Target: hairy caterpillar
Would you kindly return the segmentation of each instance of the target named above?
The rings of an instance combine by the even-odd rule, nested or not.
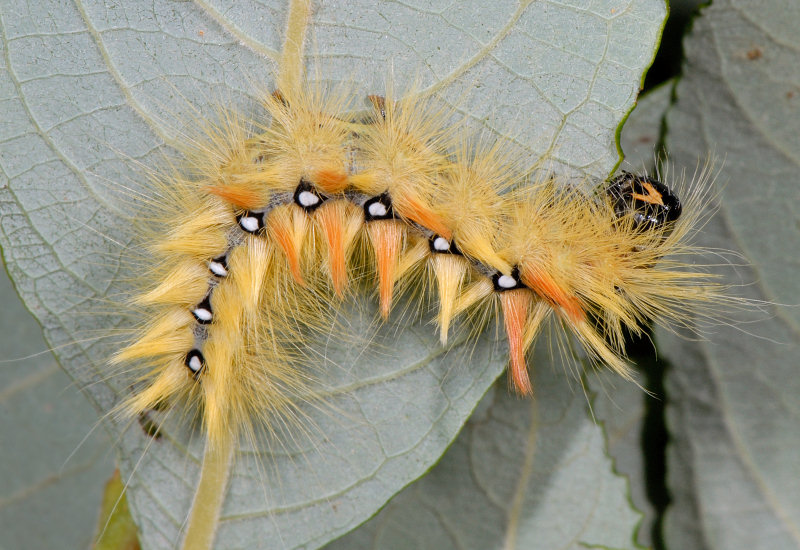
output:
[[[311,254],[307,245],[303,250],[304,260],[312,260],[308,263],[312,263],[313,265],[322,266],[322,269],[332,271],[334,271],[330,268],[334,265],[327,257],[327,249],[323,246],[319,247],[319,255]],[[314,290],[319,290],[321,289],[327,292],[327,283],[320,282],[314,280],[314,273],[307,270],[301,272],[304,277],[309,280],[304,281],[308,287]],[[433,260],[429,258],[427,258],[421,261],[415,265],[421,268],[425,265],[425,269],[420,271],[432,271],[436,266],[432,266],[428,267],[431,262],[442,263],[437,260]],[[465,166],[467,162],[472,155],[469,151],[468,147],[463,147],[461,156],[464,157],[464,162],[459,162],[455,163],[460,167]],[[326,245],[325,238],[324,236],[320,239],[316,238],[307,240],[305,244],[311,243],[315,245],[321,242],[322,245]],[[401,280],[397,282],[402,285],[405,281],[419,281],[420,279],[414,277],[419,277],[418,275],[411,274],[406,278]],[[489,306],[489,310],[493,306],[490,302],[495,298],[492,296],[487,296],[488,300],[484,305]],[[307,319],[313,319],[316,314],[305,314],[305,313],[301,316]],[[159,281],[161,274],[153,274],[153,281]],[[323,274],[325,279],[331,278],[332,272],[331,274],[323,272]],[[186,304],[192,307],[197,305],[203,300],[199,300],[192,304]],[[356,254],[360,254],[358,250],[359,243],[357,241],[356,246]],[[472,273],[471,267],[467,266],[467,273]],[[474,311],[477,311],[479,316],[481,311],[486,311],[479,308]],[[457,265],[454,267],[457,269],[463,269],[463,263],[461,267]],[[291,330],[287,330],[288,334],[290,337],[293,335]],[[443,201],[443,197],[437,197],[437,201]],[[454,149],[449,149],[443,147],[442,150],[452,151]],[[311,302],[305,300],[300,303],[307,304]],[[276,338],[280,336],[279,340],[285,336],[285,335],[276,335]],[[459,147],[460,146],[456,145],[454,150],[459,151]],[[361,261],[360,259],[354,263],[360,265]],[[313,231],[317,231],[317,226],[312,227]],[[364,233],[359,237],[363,242]],[[437,207],[442,203],[437,203],[432,206]],[[346,289],[343,293],[346,299],[347,290]],[[145,316],[141,316],[142,319],[148,319],[149,317]],[[436,274],[431,272],[431,276],[435,278]],[[344,113],[337,116],[344,118]],[[292,288],[296,292],[300,292],[300,290]],[[405,226],[401,225],[399,229],[403,229]],[[328,303],[336,304],[335,300],[334,302],[325,302]],[[335,287],[332,294],[336,294]],[[446,301],[442,301],[442,305],[448,302]],[[447,160],[448,163],[452,163],[452,160]],[[367,243],[371,246],[372,245],[371,241]],[[383,288],[387,288],[388,285],[384,285]],[[446,315],[442,315],[442,318],[446,318]],[[359,97],[355,101],[360,101]],[[365,185],[369,184],[367,183],[361,182]],[[286,274],[285,269],[282,274]],[[427,275],[423,275],[423,278],[427,277]],[[290,279],[295,279],[292,275]],[[200,285],[195,288],[199,289]],[[163,234],[158,236],[163,237]],[[363,259],[363,256],[358,257]],[[385,303],[389,300],[385,300],[384,303]],[[193,397],[190,394],[189,398]],[[444,211],[443,214],[447,214]],[[430,258],[433,258],[432,254]],[[338,279],[341,281],[342,279]],[[213,301],[213,295],[212,298]]]
[[[252,136],[230,116],[217,133],[222,144],[198,180],[172,175],[158,184],[162,196],[174,195],[165,207],[182,209],[160,216],[164,231],[148,239],[158,260],[159,283],[136,298],[136,305],[146,307],[147,323],[134,341],[114,355],[113,363],[143,362],[142,387],[121,406],[127,414],[137,415],[165,403],[188,402],[198,409],[208,440],[203,472],[184,546],[209,548],[222,499],[233,448],[242,433],[254,437],[253,423],[291,414],[295,396],[306,393],[308,378],[293,350],[305,333],[327,326],[330,303],[347,298],[351,271],[375,270],[382,318],[389,317],[395,286],[435,287],[441,341],[445,342],[452,319],[465,312],[484,320],[499,311],[510,344],[510,378],[519,394],[532,394],[525,356],[543,322],[552,315],[581,343],[591,359],[629,377],[623,346],[625,330],[637,331],[651,316],[680,324],[687,314],[725,301],[720,287],[668,255],[692,251],[686,240],[699,218],[703,178],[682,202],[670,188],[650,177],[624,173],[601,186],[595,196],[561,185],[547,177],[535,182],[517,171],[498,146],[449,138],[444,121],[448,116],[417,100],[370,97],[372,111],[366,120],[350,120],[344,107],[353,101],[345,95],[300,87],[291,96],[283,92],[264,96],[265,120]]]

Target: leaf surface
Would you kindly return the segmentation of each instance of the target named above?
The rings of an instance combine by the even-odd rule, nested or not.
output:
[[[745,258],[727,255],[730,264],[717,270],[733,288],[735,294],[785,305],[766,306],[763,313],[741,314],[711,331],[707,341],[689,343],[660,335],[660,348],[675,365],[668,373],[668,422],[673,441],[668,458],[669,486],[675,500],[666,518],[665,535],[669,548],[740,549],[800,548],[800,483],[798,453],[800,446],[800,379],[797,375],[800,337],[798,258],[800,253],[800,133],[800,40],[795,30],[800,20],[800,6],[790,1],[771,5],[719,0],[698,18],[686,43],[687,69],[676,90],[677,102],[668,117],[667,146],[678,168],[691,170],[709,154],[719,158],[717,179],[722,195],[718,212],[702,235],[704,244],[739,253]]]
[[[545,366],[550,360],[546,353],[539,353],[534,379],[536,399],[521,400],[511,395],[500,383],[484,398],[453,445],[431,472],[395,497],[378,515],[356,530],[328,546],[326,550],[363,549],[399,550],[406,548],[457,550],[496,548],[536,550],[594,548],[634,548],[634,535],[641,516],[629,503],[627,482],[613,471],[611,460],[606,454],[603,430],[587,413],[588,403],[577,384],[564,375],[567,365]]]
[[[10,550],[20,548],[87,548],[91,543],[104,481],[114,469],[113,456],[105,431],[97,425],[97,415],[49,353],[40,328],[21,303],[6,275],[3,271],[0,275],[0,301],[3,305],[0,321],[0,349],[4,358],[0,368],[0,531],[0,548]]]
[[[138,321],[119,314],[113,303],[134,273],[125,264],[125,250],[135,239],[130,226],[122,221],[132,205],[119,197],[146,190],[146,183],[125,157],[152,167],[199,117],[211,116],[220,102],[251,108],[256,88],[271,89],[288,8],[281,2],[82,2],[73,4],[0,2],[0,87],[5,115],[0,137],[0,238],[8,268],[26,304],[41,322],[62,363],[101,413],[110,410],[129,389],[125,380],[110,378],[104,364],[117,345],[112,335]],[[555,167],[571,175],[605,177],[619,161],[614,135],[633,104],[646,66],[650,64],[666,10],[662,1],[556,2],[552,1],[487,3],[476,0],[462,3],[329,2],[314,4],[309,45],[311,73],[329,81],[356,81],[355,93],[381,93],[388,74],[402,87],[412,82],[451,101],[480,127],[524,151],[531,163],[548,153]],[[403,331],[389,325],[376,334],[371,316],[352,320],[355,335],[380,343],[363,352],[348,339],[329,341],[324,358],[334,366],[322,381],[331,391],[325,411],[308,406],[307,432],[240,451],[218,539],[219,547],[245,547],[267,539],[279,547],[316,547],[358,525],[437,460],[505,364],[505,356],[489,338],[443,353],[429,326],[417,325]],[[146,548],[172,548],[179,538],[196,479],[202,443],[194,433],[167,427],[163,439],[153,442],[138,428],[109,422],[109,429],[119,437],[123,478],[130,476],[129,500]]]

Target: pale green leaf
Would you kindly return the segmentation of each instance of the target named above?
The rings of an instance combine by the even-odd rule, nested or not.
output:
[[[739,252],[744,258],[727,256],[739,268],[718,269],[742,296],[784,304],[766,307],[764,314],[734,315],[751,322],[736,321],[714,328],[707,341],[693,343],[660,337],[660,348],[675,364],[668,374],[668,420],[673,442],[669,455],[669,485],[674,501],[666,519],[665,536],[669,547],[715,550],[800,548],[800,378],[798,374],[800,327],[798,260],[800,256],[800,98],[800,5],[792,1],[761,3],[718,0],[697,19],[686,43],[686,72],[676,89],[677,103],[668,116],[667,147],[677,167],[691,170],[708,155],[716,155],[721,204],[713,221],[703,233],[703,244]]]
[[[108,411],[128,390],[128,379],[109,378],[104,363],[116,342],[97,336],[134,323],[110,306],[131,276],[121,260],[133,236],[122,215],[130,210],[118,191],[124,184],[129,195],[143,189],[144,182],[124,156],[153,166],[195,116],[189,104],[208,114],[220,100],[249,109],[257,85],[270,90],[286,17],[284,2],[179,3],[139,2],[59,4],[0,2],[2,31],[0,89],[4,112],[0,152],[0,238],[9,270],[30,310],[39,318],[64,367],[74,376],[100,411]],[[553,166],[573,175],[607,176],[619,160],[614,135],[635,100],[644,70],[652,57],[666,10],[660,0],[639,1],[486,3],[474,1],[456,3],[326,2],[314,6],[309,49],[313,71],[327,81],[356,80],[356,93],[381,92],[388,74],[401,86],[417,80],[424,89],[434,90],[469,115],[475,128],[485,128],[528,152],[530,164],[549,151]],[[363,350],[351,340],[328,342],[323,351],[329,367],[320,382],[330,391],[324,411],[308,406],[307,433],[262,444],[255,454],[243,447],[236,466],[218,540],[220,547],[258,546],[267,540],[275,547],[316,547],[365,520],[393,494],[428,469],[448,445],[505,362],[505,356],[486,340],[442,353],[429,326],[417,325],[401,332],[391,324],[374,335],[368,312],[352,321],[354,331],[382,344]],[[123,478],[130,476],[130,504],[147,548],[173,548],[190,503],[202,447],[201,438],[168,425],[163,439],[151,441],[134,422],[132,429],[109,422],[109,428],[118,436]]]
[[[328,550],[404,549],[463,550],[496,548],[536,550],[596,548],[634,549],[634,535],[641,516],[630,505],[626,481],[613,472],[611,459],[606,456],[603,429],[587,414],[588,402],[578,383],[565,375],[570,366],[559,364],[544,366],[550,361],[546,353],[539,353],[534,379],[536,400],[521,400],[509,394],[504,386],[498,384],[483,400],[453,445],[430,473],[395,497],[378,515],[360,528],[328,546]]]
[[[605,370],[588,377],[589,384],[596,394],[592,400],[592,411],[597,421],[601,423],[606,439],[607,454],[613,459],[613,468],[616,473],[627,478],[628,486],[626,493],[630,495],[631,506],[640,511],[643,517],[633,539],[643,547],[652,547],[652,529],[658,515],[648,497],[646,484],[647,464],[648,457],[643,446],[643,432],[645,428],[645,417],[647,413],[648,400],[657,399],[641,390],[646,386],[645,376],[640,376],[643,386],[619,379],[618,375],[609,370]],[[624,525],[614,524],[614,528],[622,530]],[[617,490],[622,490],[618,485]]]
[[[0,549],[7,550],[34,548],[87,548],[91,542],[104,482],[113,470],[113,454],[104,430],[100,427],[93,431],[98,416],[49,353],[38,325],[25,309],[3,270],[0,274],[0,301],[3,305],[0,321],[0,349],[4,358],[0,368]]]

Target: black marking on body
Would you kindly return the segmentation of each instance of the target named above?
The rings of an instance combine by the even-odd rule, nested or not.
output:
[[[304,179],[301,179],[299,184],[296,188],[293,195],[293,202],[309,214],[321,206],[328,198],[317,191],[313,184]]]
[[[187,353],[184,360],[184,364],[189,370],[196,381],[206,368],[206,364],[205,359],[201,351],[197,349],[193,349]]]
[[[257,234],[263,230],[264,226],[264,213],[259,213],[247,211],[243,211],[236,216],[237,223],[242,230],[251,234]]]
[[[492,280],[495,292],[501,292],[523,288],[527,288],[522,282],[520,276],[519,269],[515,266],[510,275],[506,275],[499,271],[494,273]]]
[[[434,254],[445,254],[464,255],[458,248],[453,240],[449,240],[439,235],[433,234],[428,240],[430,252]]]
[[[368,199],[363,206],[365,221],[369,222],[377,220],[382,220],[395,219],[391,198],[388,192],[385,192],[380,195]]]
[[[161,426],[150,417],[148,412],[141,412],[137,417],[138,422],[144,433],[149,437],[155,440],[159,440],[162,436],[161,431]]]
[[[192,309],[192,313],[198,323],[203,325],[211,323],[213,319],[213,313],[210,301],[210,293],[196,307]]]

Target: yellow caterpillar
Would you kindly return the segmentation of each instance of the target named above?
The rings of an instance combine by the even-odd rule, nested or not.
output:
[[[432,295],[441,342],[452,340],[454,320],[467,317],[479,328],[492,319],[505,329],[510,348],[509,377],[517,393],[533,394],[525,358],[541,327],[551,318],[575,338],[595,361],[629,377],[622,335],[650,318],[681,324],[690,312],[710,313],[725,299],[719,286],[672,256],[695,252],[688,240],[699,219],[705,180],[674,192],[653,178],[623,173],[586,194],[552,175],[527,171],[502,142],[466,137],[451,111],[411,94],[367,97],[368,113],[355,112],[365,99],[305,82],[300,67],[308,2],[292,2],[306,11],[292,11],[275,93],[262,94],[263,111],[248,120],[226,112],[216,125],[202,128],[207,141],[184,149],[185,165],[152,178],[153,199],[132,217],[140,217],[140,238],[154,259],[148,285],[132,300],[141,322],[136,334],[111,357],[116,370],[134,370],[138,380],[116,412],[132,417],[170,406],[181,416],[198,416],[207,447],[188,525],[179,525],[185,548],[211,548],[238,441],[256,439],[259,428],[271,431],[302,414],[300,404],[318,398],[313,372],[321,367],[303,351],[304,344],[325,333],[338,337],[334,313],[366,289],[376,293],[381,319],[390,319],[402,293],[406,304],[422,304]]]
[[[294,344],[330,325],[330,311],[351,292],[350,272],[374,269],[381,316],[389,317],[396,286],[414,289],[435,287],[440,338],[445,343],[453,318],[466,313],[484,320],[498,312],[509,340],[511,381],[517,393],[532,394],[525,356],[541,325],[552,315],[580,342],[591,359],[630,378],[623,345],[623,330],[638,332],[649,317],[680,324],[688,314],[725,301],[721,287],[669,256],[692,251],[687,239],[699,218],[702,180],[683,203],[673,191],[653,178],[625,173],[601,185],[592,196],[552,180],[519,173],[498,145],[452,138],[446,127],[450,114],[420,100],[370,96],[371,112],[366,120],[350,120],[345,108],[355,100],[343,94],[301,87],[292,96],[282,92],[264,96],[264,117],[253,136],[231,115],[216,132],[215,149],[198,180],[172,175],[159,181],[160,196],[169,198],[161,219],[162,232],[147,237],[159,259],[158,283],[134,300],[147,309],[148,322],[135,339],[115,355],[112,362],[144,365],[140,388],[121,407],[130,416],[180,399],[198,410],[208,440],[204,467],[184,547],[209,547],[222,501],[233,449],[242,433],[254,437],[254,424],[293,414],[298,394],[310,398],[309,377]]]

